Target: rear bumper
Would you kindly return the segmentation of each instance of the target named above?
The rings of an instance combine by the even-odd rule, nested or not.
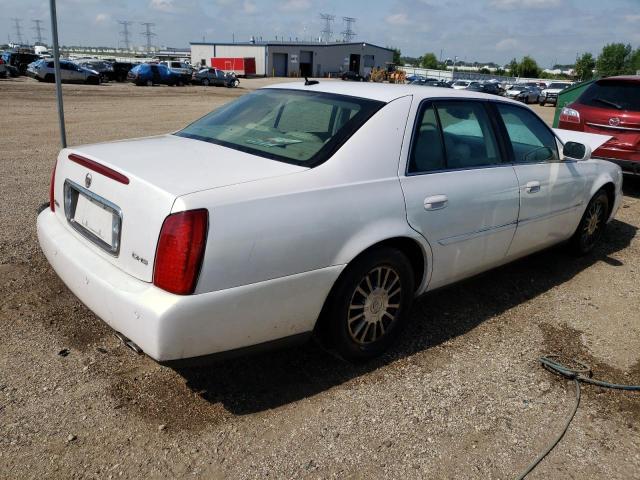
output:
[[[141,281],[127,274],[97,255],[62,224],[50,210],[46,209],[38,215],[37,226],[38,237],[43,252],[55,271],[72,292],[91,310],[114,329],[132,340],[149,356],[159,362],[168,362],[240,349],[312,331],[325,299],[344,266],[336,266],[220,291],[188,296],[179,296],[164,291],[149,283]]]

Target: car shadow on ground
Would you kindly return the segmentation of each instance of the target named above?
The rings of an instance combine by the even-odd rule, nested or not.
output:
[[[625,196],[628,196],[633,198],[640,199],[640,176],[625,175],[623,182],[623,191]]]
[[[611,256],[629,245],[636,234],[637,227],[614,219],[609,226],[602,244],[589,256],[576,258],[560,247],[547,250],[474,278],[423,296],[415,302],[410,323],[391,352],[381,358],[362,364],[352,364],[335,357],[312,342],[302,346],[260,355],[230,360],[209,366],[176,370],[186,381],[188,387],[211,403],[221,403],[226,410],[238,416],[266,410],[309,397],[378,369],[383,366],[436,346],[452,338],[465,334],[483,322],[539,295],[565,282],[597,262],[604,261],[613,266],[621,266],[621,262]]]

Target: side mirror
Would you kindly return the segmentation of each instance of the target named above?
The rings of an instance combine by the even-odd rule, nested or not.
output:
[[[563,156],[567,159],[576,160],[581,161],[590,159],[592,153],[591,148],[587,145],[576,142],[571,141],[564,144],[563,152]]]

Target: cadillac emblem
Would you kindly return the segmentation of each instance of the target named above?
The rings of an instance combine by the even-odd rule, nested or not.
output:
[[[620,125],[620,119],[617,117],[611,117],[608,122],[610,126],[616,127]]]

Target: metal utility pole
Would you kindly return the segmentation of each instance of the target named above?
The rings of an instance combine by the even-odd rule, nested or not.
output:
[[[341,33],[343,36],[343,40],[346,44],[350,42],[356,37],[356,33],[353,31],[352,26],[356,21],[356,18],[350,17],[342,17],[345,25],[345,30]]]
[[[126,50],[130,50],[130,37],[129,26],[133,24],[133,22],[124,20],[120,20],[119,19],[118,24],[122,26],[122,31],[118,32],[122,35],[122,40],[124,44]]]
[[[320,17],[324,22],[324,28],[321,32],[321,39],[325,42],[330,42],[333,34],[332,27],[332,23],[335,19],[335,15],[327,14],[322,14],[321,12]]]
[[[55,0],[50,0],[50,10],[51,22],[52,38],[54,57],[55,80],[56,86],[56,91],[60,131],[60,136],[62,148],[66,148],[67,144],[66,137],[66,131],[65,127],[63,103],[59,55],[59,48],[57,24],[56,4]]]
[[[21,45],[23,41],[22,36],[21,24],[22,20],[18,18],[11,18],[14,23],[14,28],[17,39],[17,43]]]
[[[146,22],[141,22],[141,25],[145,26],[145,31],[141,33],[146,39],[146,41],[147,53],[151,53],[152,47],[152,37],[154,37],[157,35],[155,33],[151,31],[151,27],[155,26],[155,24],[154,23]]]
[[[36,44],[43,44],[43,38],[42,33],[45,29],[40,25],[44,22],[43,21],[39,19],[33,19],[32,22],[34,23],[33,30],[35,30],[36,34]]]

